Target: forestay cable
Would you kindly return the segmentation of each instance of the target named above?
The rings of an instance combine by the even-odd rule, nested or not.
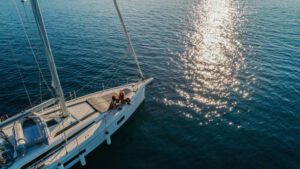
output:
[[[125,35],[128,42],[128,46],[133,56],[135,61],[140,75],[143,80],[144,78],[144,76],[139,64],[138,57],[136,54],[131,42],[131,40],[126,27],[123,19],[119,8],[117,3],[116,0],[113,0],[115,8],[116,8],[121,24]]]
[[[118,61],[113,63],[114,64],[112,64],[107,68],[100,73],[102,74],[100,74],[96,77],[93,78],[95,79],[91,81],[83,86],[74,92],[76,92],[76,93],[82,90],[88,86],[93,83],[97,80],[99,80],[97,79],[111,68],[119,64],[122,60],[123,59],[118,59]]]
[[[23,86],[25,90],[26,95],[29,101],[31,107],[34,105],[32,104],[30,96],[25,83],[23,75],[21,72],[21,68],[16,59],[15,57],[15,61],[18,71],[18,73],[22,82]]]

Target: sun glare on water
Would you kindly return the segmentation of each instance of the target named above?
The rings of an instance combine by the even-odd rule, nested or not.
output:
[[[201,113],[200,119],[205,119],[204,123],[208,123],[217,119],[222,119],[223,115],[234,110],[237,104],[236,97],[246,98],[249,94],[245,89],[241,87],[241,83],[239,77],[240,73],[245,69],[245,60],[242,51],[243,47],[240,42],[238,29],[242,24],[241,16],[237,2],[230,0],[205,0],[195,5],[191,13],[190,30],[186,35],[184,42],[185,46],[185,52],[179,56],[184,66],[183,74],[189,86],[178,86],[176,89],[177,93],[183,98],[181,101],[174,101],[173,104],[189,107],[196,113],[185,113],[186,117],[191,118],[198,117]],[[227,124],[232,125],[230,121]]]

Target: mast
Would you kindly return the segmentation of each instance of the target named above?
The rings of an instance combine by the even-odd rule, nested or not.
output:
[[[48,38],[44,23],[40,9],[39,5],[38,0],[31,0],[31,3],[33,14],[35,18],[39,33],[41,39],[43,43],[48,64],[52,79],[52,87],[54,88],[56,96],[59,102],[59,105],[62,111],[62,115],[63,117],[67,117],[69,114],[66,107],[64,95],[59,78],[56,67],[51,48]]]
[[[144,79],[144,76],[139,64],[138,57],[136,54],[131,42],[131,40],[126,27],[123,19],[119,8],[117,3],[116,0],[113,0],[114,4],[118,14],[123,30],[125,35],[128,42],[128,46],[132,53],[138,69],[139,73],[141,78]]]

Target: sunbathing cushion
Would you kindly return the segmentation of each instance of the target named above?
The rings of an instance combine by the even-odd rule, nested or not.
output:
[[[101,113],[105,112],[109,109],[110,103],[106,100],[101,97],[95,97],[87,99],[87,102],[95,109],[99,112]]]

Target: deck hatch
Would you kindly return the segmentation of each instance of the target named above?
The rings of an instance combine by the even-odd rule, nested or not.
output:
[[[59,123],[58,122],[58,121],[54,119],[52,119],[46,122],[46,123],[48,127],[51,127]]]

